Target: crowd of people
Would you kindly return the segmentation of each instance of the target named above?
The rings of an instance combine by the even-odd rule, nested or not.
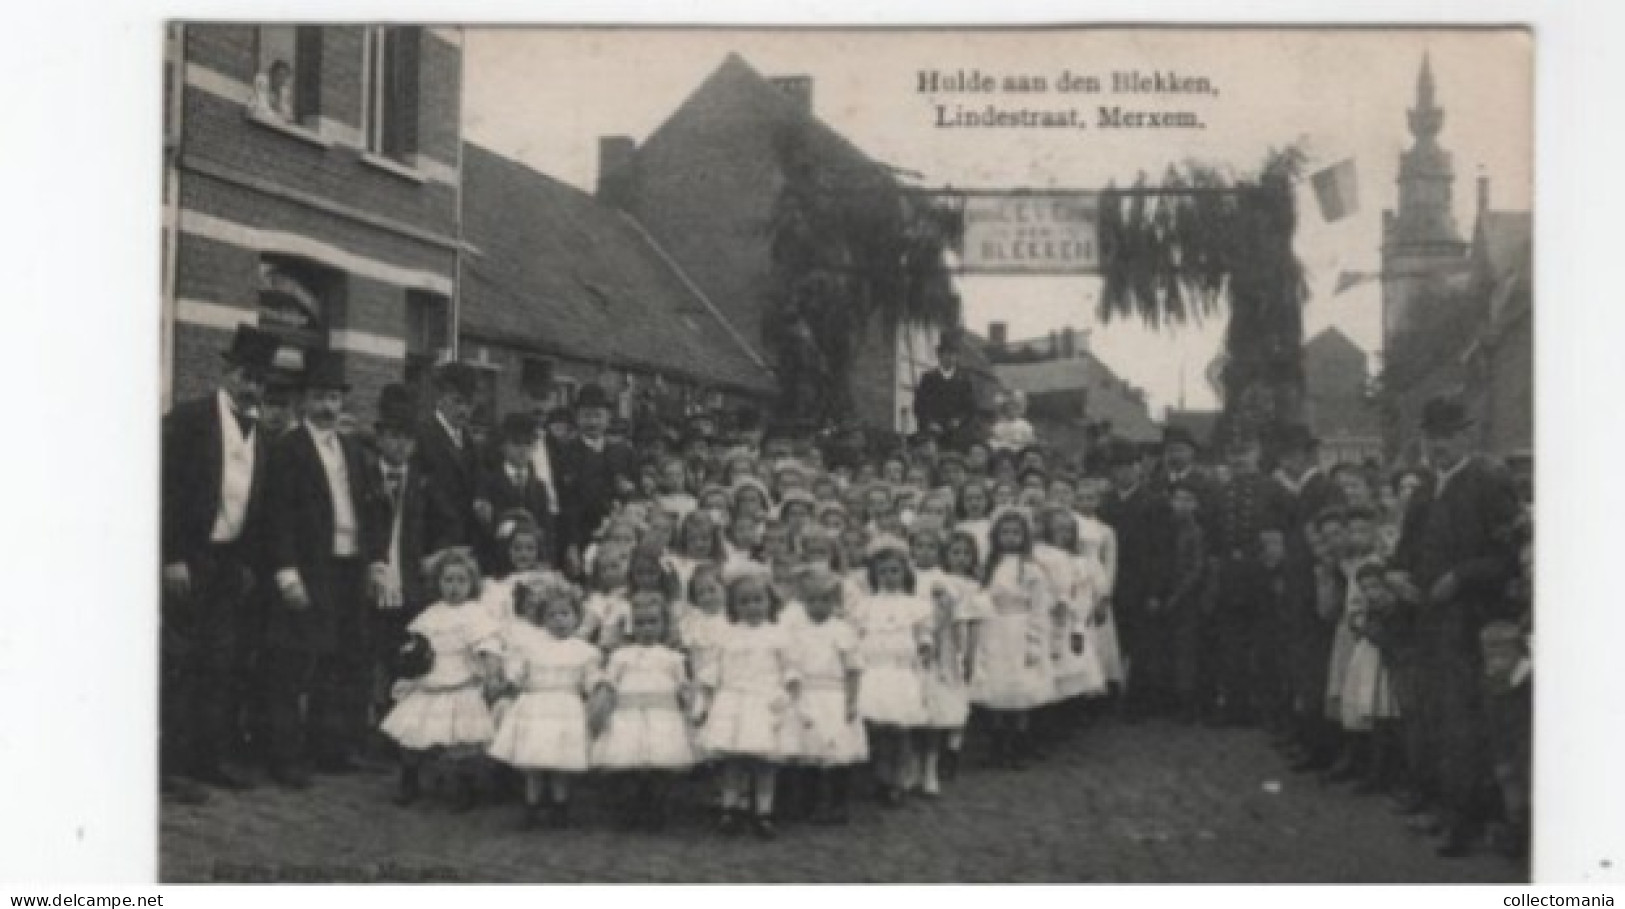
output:
[[[514,801],[525,826],[565,826],[580,786],[604,787],[625,825],[663,826],[675,784],[698,775],[711,782],[719,828],[771,837],[787,819],[845,823],[861,780],[885,806],[941,797],[959,772],[968,733],[997,768],[1023,769],[1087,727],[1145,719],[1261,728],[1294,769],[1363,794],[1383,793],[1448,856],[1468,853],[1487,831],[1510,854],[1523,849],[1528,833],[1530,570],[1528,510],[1502,466],[1467,449],[1469,418],[1452,400],[1431,401],[1422,419],[1429,464],[1386,473],[1369,464],[1324,466],[1305,427],[1228,439],[1221,463],[1203,463],[1195,439],[1171,427],[1155,452],[1115,439],[1090,452],[1049,450],[1013,406],[988,430],[967,419],[951,350],[927,383],[919,435],[885,444],[858,433],[816,434],[698,412],[680,426],[615,424],[608,395],[588,384],[567,410],[507,416],[483,446],[470,433],[477,377],[461,363],[438,366],[427,402],[396,385],[383,390],[374,427],[340,431],[347,387],[327,357],[310,356],[288,425],[266,426],[266,387],[274,375],[276,338],[246,327],[233,339],[218,392],[177,406],[165,420],[163,459],[163,784],[170,798],[196,802],[212,787],[252,786],[244,761],[261,761],[275,784],[303,789],[315,773],[351,773],[385,741],[399,764],[398,803],[425,800],[432,771],[460,810],[489,797]]]

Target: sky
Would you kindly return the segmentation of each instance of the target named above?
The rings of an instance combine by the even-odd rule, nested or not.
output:
[[[764,75],[811,75],[815,114],[875,159],[914,171],[927,186],[1094,189],[1131,183],[1141,170],[1157,181],[1169,164],[1193,159],[1244,174],[1254,171],[1271,149],[1298,142],[1311,156],[1312,167],[1353,158],[1358,180],[1357,212],[1328,224],[1302,186],[1297,247],[1312,291],[1305,312],[1306,337],[1334,325],[1373,355],[1380,351],[1380,289],[1375,282],[1334,296],[1339,271],[1378,269],[1382,209],[1395,207],[1398,156],[1410,143],[1405,113],[1414,102],[1423,53],[1430,57],[1445,123],[1439,142],[1455,157],[1454,211],[1462,237],[1470,239],[1480,173],[1491,178],[1492,208],[1529,209],[1532,196],[1532,41],[1516,30],[1017,29],[949,30],[576,29],[514,28],[465,32],[465,137],[589,192],[594,187],[598,138],[614,134],[645,140],[732,51]],[[1168,406],[1214,407],[1218,402],[1202,375],[1222,346],[1224,318],[1176,329],[1151,330],[1133,321],[1097,322],[1098,277],[966,277],[959,282],[967,327],[985,334],[989,321],[1007,321],[1012,339],[1041,336],[1068,325],[1088,333],[1090,347],[1125,380],[1146,389],[1155,418]],[[990,102],[1002,107],[1077,107],[1088,120],[1101,103],[1196,111],[1203,130],[954,130],[935,127],[935,104],[983,106]],[[921,71],[1043,77],[1053,86],[1064,72],[1110,80],[1110,73],[1133,70],[1207,78],[1218,92],[1207,95],[949,94],[920,92]]]

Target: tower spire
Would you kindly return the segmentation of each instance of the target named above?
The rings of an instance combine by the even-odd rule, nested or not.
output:
[[[1444,111],[1436,105],[1435,82],[1431,68],[1430,55],[1425,52],[1421,65],[1417,83],[1417,96],[1416,105],[1409,113],[1409,126],[1411,134],[1422,144],[1434,139],[1442,129],[1444,118]]]

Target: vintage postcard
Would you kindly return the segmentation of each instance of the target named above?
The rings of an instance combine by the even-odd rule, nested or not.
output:
[[[164,29],[162,399],[159,875],[166,882],[1526,882],[1531,878],[1534,463],[1533,34],[1524,28],[619,28],[171,22]]]

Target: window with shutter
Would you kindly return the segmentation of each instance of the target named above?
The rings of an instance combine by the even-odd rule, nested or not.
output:
[[[416,166],[419,116],[421,27],[368,27],[364,47],[364,114],[367,151],[409,166]]]
[[[263,26],[256,31],[257,66],[250,106],[255,114],[314,129],[318,128],[320,108],[320,79],[322,38],[320,26]]]

